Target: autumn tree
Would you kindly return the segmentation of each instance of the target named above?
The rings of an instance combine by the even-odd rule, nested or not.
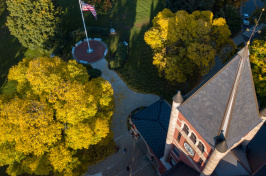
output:
[[[52,0],[6,0],[7,8],[10,12],[7,18],[7,25],[12,35],[14,35],[24,47],[34,50],[48,51],[54,48],[59,39],[61,34],[58,27],[59,21],[60,9],[55,7]]]
[[[51,58],[42,57],[33,59],[25,59],[16,66],[11,68],[8,75],[8,82],[0,95],[0,166],[9,165],[7,172],[11,175],[18,175],[22,173],[26,173],[38,175],[48,175],[50,171],[58,175],[70,176],[83,174],[80,168],[85,156],[81,155],[84,149],[88,149],[99,142],[108,135],[110,123],[114,108],[113,91],[111,84],[102,78],[96,78],[89,81],[87,71],[85,67],[73,60],[66,62],[59,58]]]
[[[255,86],[259,101],[262,107],[266,105],[266,41],[264,40],[254,40],[252,43],[250,51],[251,53],[250,57],[250,61],[252,66],[252,70],[253,78]]]
[[[221,18],[213,19],[213,14],[209,11],[195,11],[191,14],[189,14],[185,11],[179,11],[173,14],[169,9],[165,9],[153,19],[153,27],[145,33],[144,38],[146,42],[154,51],[153,63],[158,68],[160,75],[164,75],[168,80],[182,82],[186,81],[188,76],[196,72],[202,75],[206,74],[211,69],[215,62],[215,56],[218,54],[222,55],[227,54],[225,47],[229,45],[232,51],[235,45],[229,37],[231,33],[226,23],[225,19]]]

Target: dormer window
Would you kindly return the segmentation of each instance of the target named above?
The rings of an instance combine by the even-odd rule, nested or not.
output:
[[[195,145],[196,142],[196,137],[194,133],[191,133],[191,134],[190,138]]]
[[[200,141],[197,146],[199,150],[203,153],[204,153],[204,146]]]
[[[189,133],[189,129],[187,125],[185,123],[183,129],[183,130],[187,136]]]

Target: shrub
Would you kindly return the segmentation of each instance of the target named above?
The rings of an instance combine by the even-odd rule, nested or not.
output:
[[[88,71],[89,76],[90,74],[90,79],[95,78],[96,78],[100,77],[102,73],[101,70],[94,68],[89,70]]]
[[[85,64],[82,66],[85,66],[87,70],[88,71],[93,69],[93,67],[89,64]]]
[[[119,42],[118,45],[116,53],[114,58],[110,61],[109,65],[110,69],[116,70],[117,69],[118,69],[123,66],[127,58],[128,54],[128,47],[126,46],[121,42]]]

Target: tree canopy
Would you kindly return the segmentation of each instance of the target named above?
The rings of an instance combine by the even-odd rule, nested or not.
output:
[[[113,0],[86,0],[87,3],[91,5],[94,5],[96,10],[97,14],[107,14],[109,10],[110,11],[112,8],[112,6]]]
[[[85,67],[73,60],[66,62],[59,58],[51,58],[41,57],[33,59],[25,59],[16,66],[11,68],[8,75],[8,82],[0,95],[0,166],[9,165],[7,172],[11,175],[17,175],[22,173],[26,173],[40,175],[47,175],[51,171],[59,175],[81,175],[79,168],[81,164],[82,155],[75,155],[79,150],[88,149],[89,147],[98,143],[108,135],[110,122],[113,112],[114,105],[113,94],[113,90],[110,83],[101,78],[96,78],[88,81],[89,76]]]
[[[231,33],[224,18],[213,19],[213,14],[209,11],[195,11],[191,14],[189,14],[185,11],[179,11],[173,14],[169,9],[164,9],[161,13],[160,11],[153,20],[153,27],[146,32],[144,38],[146,42],[154,51],[153,63],[158,68],[160,75],[164,75],[168,80],[173,81],[183,82],[187,80],[187,76],[191,75],[196,72],[202,75],[206,74],[211,69],[215,62],[215,58],[216,54],[224,55],[229,53],[224,48],[227,46],[232,46],[234,51],[235,45],[229,37]]]
[[[266,105],[266,41],[264,40],[254,40],[252,43],[250,53],[251,51],[250,60],[252,66],[252,70],[253,78],[255,86],[259,101],[262,107]]]
[[[242,20],[241,16],[240,16],[238,8],[231,5],[227,5],[223,8],[221,8],[219,12],[217,12],[215,16],[225,18],[226,21],[229,27],[230,31],[234,34],[240,31],[241,30]]]
[[[60,9],[55,7],[52,1],[53,0],[7,0],[7,6],[10,13],[7,19],[7,25],[12,35],[14,35],[24,47],[34,50],[36,49],[41,50],[47,51],[52,49],[57,41],[59,35],[60,35],[58,26],[59,22]]]
[[[242,7],[244,3],[250,0],[215,0],[214,7],[213,6],[213,11],[216,12],[220,10],[220,9],[225,7],[227,5],[231,5],[237,8],[240,8],[241,5]]]
[[[175,12],[179,10],[184,10],[190,13],[197,10],[211,10],[214,4],[215,0],[171,0],[169,1],[171,5],[171,7],[170,5],[172,11]]]

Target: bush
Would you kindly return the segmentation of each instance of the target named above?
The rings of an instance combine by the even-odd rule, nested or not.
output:
[[[100,77],[102,73],[101,70],[94,68],[89,70],[88,71],[89,76],[90,74],[90,79],[95,78],[96,78]]]
[[[108,28],[96,27],[90,26],[86,26],[87,32],[90,33],[105,35],[109,35],[109,31],[110,32]],[[71,40],[76,37],[82,35],[84,35],[84,29],[82,28],[80,28],[68,34],[68,40]]]
[[[85,64],[82,66],[86,67],[87,71],[92,70],[94,68],[89,64]]]
[[[109,65],[110,69],[116,70],[117,69],[118,69],[124,65],[126,61],[128,54],[128,47],[124,45],[124,43],[123,42],[119,42],[118,45],[116,53],[114,58],[110,61]]]

